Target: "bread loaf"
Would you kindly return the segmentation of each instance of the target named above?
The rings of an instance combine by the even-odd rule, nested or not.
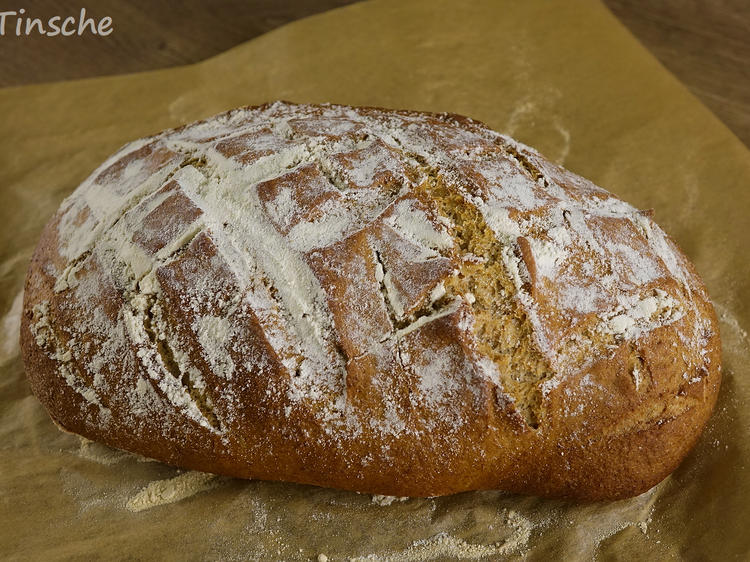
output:
[[[695,269],[650,216],[547,160],[532,149],[461,115],[278,102],[237,110],[128,144],[103,164],[65,202],[43,231],[27,275],[21,337],[25,367],[34,393],[62,428],[109,445],[182,467],[245,478],[280,480],[397,496],[433,496],[483,488],[588,500],[623,498],[643,492],[673,471],[694,445],[714,405],[720,382],[720,344],[715,314]]]

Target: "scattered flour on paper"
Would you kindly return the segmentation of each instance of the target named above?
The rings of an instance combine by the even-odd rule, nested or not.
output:
[[[5,314],[0,322],[0,365],[4,365],[14,358],[19,355],[20,350],[19,345],[19,337],[23,299],[23,289],[15,297],[8,312]]]
[[[61,488],[65,494],[75,499],[79,515],[87,512],[90,510],[106,510],[119,503],[121,491],[115,487],[103,487],[97,484],[97,482],[88,476],[76,470],[63,467],[59,472]]]
[[[570,532],[567,539],[568,543],[564,551],[568,559],[582,560],[586,559],[595,560],[603,541],[628,528],[635,528],[648,538],[649,534],[649,527],[653,518],[654,505],[664,489],[670,485],[670,477],[642,494],[631,499],[613,503],[593,504],[589,506],[582,506],[580,512],[569,516],[563,514],[562,519],[552,523],[561,526],[566,524],[570,525]]]
[[[534,535],[544,543],[546,530],[556,534],[562,531],[564,544],[559,545],[565,559],[595,559],[603,541],[628,528],[638,530],[638,535],[649,539],[654,504],[664,485],[660,485],[640,496],[614,504],[579,506],[560,511],[555,508],[550,512],[542,505],[513,508],[514,498],[507,498],[508,508],[490,507],[499,498],[494,494],[472,507],[473,501],[457,508],[456,516],[460,519],[467,515],[467,507],[474,525],[487,526],[481,537],[467,534],[455,526],[445,527],[434,519],[434,508],[444,503],[438,498],[427,500],[420,513],[418,500],[415,505],[399,502],[397,498],[385,497],[398,519],[407,516],[416,530],[423,529],[425,538],[416,540],[414,536],[390,547],[370,545],[351,559],[352,551],[336,552],[333,543],[301,544],[297,525],[286,526],[289,497],[280,498],[274,491],[255,487],[243,487],[235,503],[247,517],[239,517],[247,542],[242,544],[243,553],[253,552],[251,557],[230,559],[273,559],[306,560],[323,552],[329,560],[346,560],[364,562],[415,562],[440,559],[473,560],[495,560],[532,554],[535,547]],[[152,481],[133,495],[132,484],[98,483],[98,478],[63,469],[61,476],[64,490],[76,498],[80,514],[93,509],[124,509],[136,513],[185,499],[215,487],[222,481],[220,477],[200,472],[186,472],[171,478]],[[330,490],[319,505],[322,511],[307,512],[310,534],[319,537],[340,523],[346,526],[356,511],[336,509],[348,504],[329,503],[330,498],[340,494]],[[380,511],[379,504],[369,501],[364,504],[354,502],[372,514]],[[227,537],[229,552],[237,552],[237,538]],[[92,455],[101,459],[101,453],[94,451]],[[111,461],[111,455],[104,455],[104,461]],[[305,548],[297,553],[297,546]]]
[[[511,509],[505,515],[507,525],[511,527],[513,532],[509,538],[500,542],[486,545],[470,543],[452,535],[442,532],[428,539],[419,540],[414,542],[403,551],[382,555],[372,554],[366,556],[350,558],[349,562],[415,562],[435,560],[440,557],[454,557],[464,560],[475,560],[492,556],[496,557],[507,555],[522,548],[527,545],[534,527],[532,522]]]
[[[403,502],[411,498],[408,497],[402,497],[382,495],[372,495],[372,503],[377,505],[384,506],[389,506],[395,502]]]
[[[113,465],[127,459],[137,459],[138,456],[127,452],[114,449],[79,436],[80,444],[77,454],[81,458],[104,465]]]
[[[134,513],[150,509],[154,507],[176,502],[212,488],[217,484],[217,475],[192,471],[168,479],[153,481],[129,499],[126,504],[126,508]]]
[[[564,165],[566,159],[570,151],[571,141],[571,135],[569,130],[563,125],[557,116],[554,120],[554,126],[562,139],[562,145],[559,150],[559,154],[553,158],[553,161],[560,166]]]
[[[740,324],[736,316],[732,313],[730,309],[722,304],[714,301],[712,304],[717,311],[720,323],[728,327],[739,340],[748,340],[748,332]]]

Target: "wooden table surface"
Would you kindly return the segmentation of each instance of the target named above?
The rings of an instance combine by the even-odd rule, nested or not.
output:
[[[211,2],[196,0],[153,2],[149,0],[98,0],[95,5],[68,0],[37,0],[27,3],[25,16],[38,17],[45,21],[55,15],[77,15],[84,4],[89,6],[87,13],[97,19],[110,15],[115,31],[105,38],[88,35],[74,39],[59,37],[15,36],[15,20],[8,18],[4,36],[0,37],[0,87],[140,71],[197,62],[293,20],[358,1],[354,0],[216,0]],[[746,144],[750,147],[750,0],[602,0],[639,40]],[[19,9],[2,7],[0,11]]]

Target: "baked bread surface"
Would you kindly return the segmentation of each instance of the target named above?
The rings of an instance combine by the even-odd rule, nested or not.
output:
[[[290,481],[395,496],[433,496],[483,488],[591,500],[622,498],[643,492],[673,471],[693,446],[714,406],[720,383],[720,345],[716,318],[703,284],[686,258],[650,216],[547,160],[532,149],[460,115],[278,102],[229,112],[125,146],[95,171],[64,203],[44,229],[27,275],[21,333],[23,355],[31,388],[60,427],[104,443],[182,467],[240,477]]]

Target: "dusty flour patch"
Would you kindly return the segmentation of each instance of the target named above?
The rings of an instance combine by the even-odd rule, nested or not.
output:
[[[644,493],[629,500],[582,507],[581,511],[552,523],[564,528],[566,524],[570,526],[570,532],[565,534],[566,545],[563,550],[569,559],[595,559],[600,549],[602,542],[630,527],[637,529],[648,538],[649,526],[652,521],[654,506],[662,491],[668,485],[669,477],[666,480]]]
[[[464,498],[394,501],[388,509],[388,521],[407,531],[405,535],[385,537],[359,535],[362,528],[381,529],[384,513],[379,505],[362,501],[352,494],[333,491],[320,491],[313,497],[309,488],[280,489],[278,485],[260,482],[247,486],[236,486],[218,512],[211,511],[217,506],[195,512],[202,523],[222,530],[222,535],[214,538],[214,547],[224,560],[314,560],[323,553],[329,560],[414,562],[432,560],[495,560],[532,555],[552,544],[563,560],[594,560],[601,549],[603,541],[630,527],[638,532],[635,540],[649,539],[654,504],[660,494],[661,485],[634,499],[618,502],[560,507],[559,503],[488,493],[467,494]],[[187,472],[174,477],[150,482],[134,494],[133,481],[120,482],[108,478],[105,484],[97,474],[86,475],[65,469],[62,474],[64,490],[76,498],[80,513],[95,509],[137,512],[185,499],[216,486],[225,480],[210,474]],[[210,492],[192,500],[205,507],[210,501]],[[364,539],[350,542],[354,536]]]
[[[557,164],[562,166],[565,162],[570,151],[571,141],[571,136],[570,132],[563,124],[559,117],[555,117],[554,122],[554,127],[560,135],[562,141],[559,153],[553,160]]]
[[[154,507],[179,501],[214,487],[217,483],[217,476],[212,474],[190,471],[169,479],[153,481],[127,501],[126,508],[133,512],[140,512]]]
[[[19,343],[19,335],[21,320],[21,316],[23,301],[23,289],[15,297],[8,312],[5,315],[0,322],[0,332],[1,336],[0,343],[0,365],[4,365],[17,356],[20,352]]]
[[[506,540],[492,544],[483,545],[470,543],[459,538],[443,532],[428,539],[415,541],[403,551],[382,555],[372,554],[361,557],[349,558],[350,562],[363,562],[367,561],[384,562],[416,562],[433,560],[440,557],[453,557],[464,560],[473,560],[485,558],[491,556],[500,556],[507,555],[522,548],[527,545],[534,527],[532,522],[514,511],[507,511],[505,515],[506,523],[512,530],[511,536]]]
[[[395,502],[403,502],[409,499],[409,497],[401,497],[382,495],[372,495],[372,503],[377,505],[384,506],[389,506]]]
[[[78,471],[64,468],[59,473],[60,482],[62,489],[67,495],[75,499],[79,514],[83,514],[90,510],[106,509],[118,504],[120,500],[121,489],[113,488],[106,488],[98,485],[95,481]]]
[[[714,302],[713,305],[716,310],[719,314],[718,315],[721,324],[730,330],[737,339],[747,341],[748,337],[748,332],[740,324],[737,318],[730,310],[730,309],[721,304]],[[726,335],[726,329],[721,335]]]
[[[80,444],[77,454],[81,458],[104,465],[113,465],[127,459],[135,459],[140,458],[136,455],[114,449],[79,436]]]

